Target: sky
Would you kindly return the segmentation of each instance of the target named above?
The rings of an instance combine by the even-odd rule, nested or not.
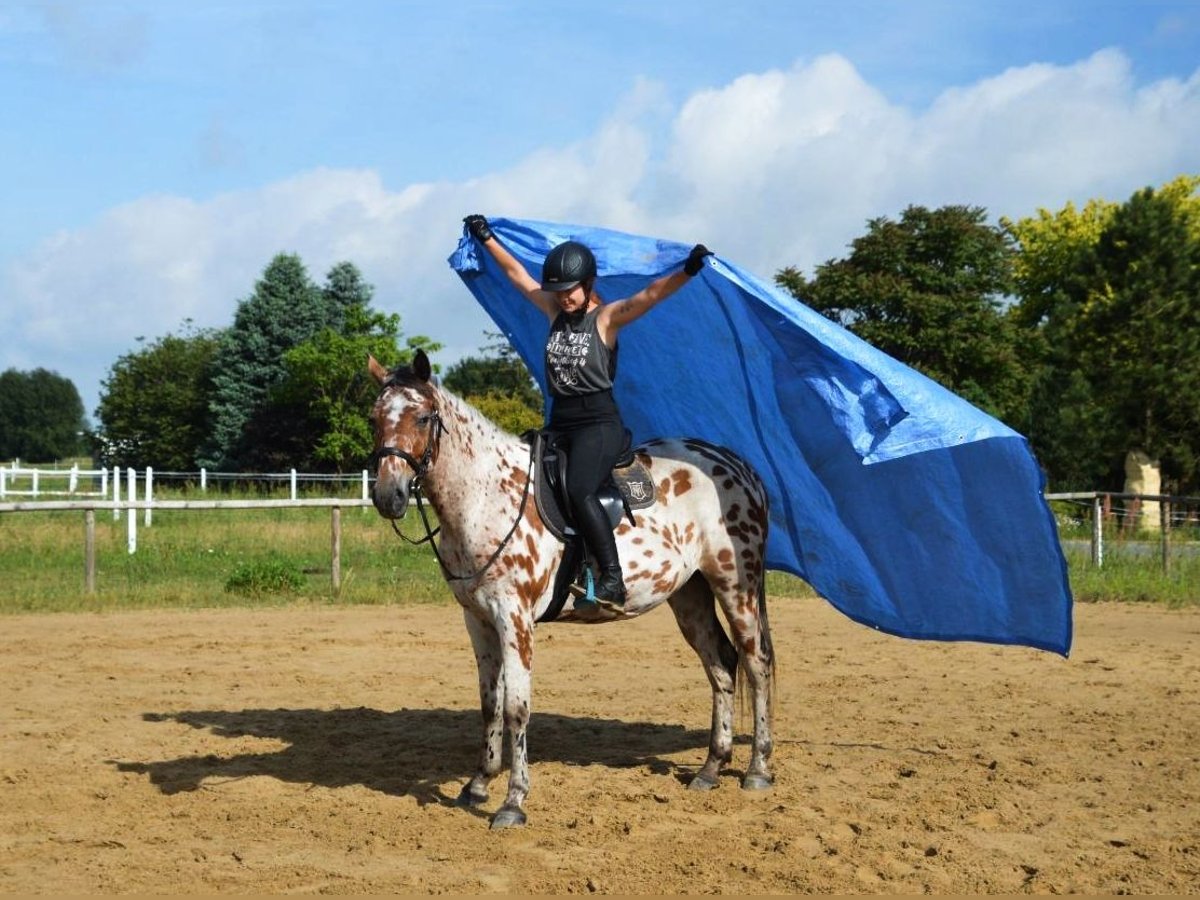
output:
[[[105,379],[118,359],[165,335],[227,325],[276,253],[298,253],[316,283],[339,261],[352,261],[375,289],[374,307],[400,314],[403,334],[427,336],[445,345],[434,359],[444,367],[482,348],[494,327],[446,263],[469,213],[601,226],[707,247],[767,280],[786,265],[806,271],[845,253],[873,217],[897,218],[907,205],[975,204],[995,222],[1098,197],[1121,202],[1138,189],[1200,172],[1200,2],[1196,0],[769,0],[606,0],[602,3],[501,0],[0,0],[0,370],[46,368],[73,381],[92,420]]]

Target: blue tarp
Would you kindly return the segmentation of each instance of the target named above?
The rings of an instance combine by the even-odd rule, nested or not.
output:
[[[757,469],[767,486],[772,506],[767,567],[799,574],[842,613],[868,626],[908,638],[1013,643],[1066,654],[1071,644],[1071,595],[1054,521],[1043,496],[1043,477],[1024,437],[922,375],[874,348],[789,295],[719,257],[708,257],[706,268],[680,291],[621,332],[616,397],[636,442],[658,436],[699,437],[736,451]],[[579,240],[596,252],[599,294],[610,300],[631,295],[659,276],[678,268],[691,246],[581,226],[499,218],[490,220],[494,233],[536,279],[548,249],[567,239]],[[465,233],[449,262],[545,388],[542,355],[549,326],[543,314],[512,287],[490,256]]]

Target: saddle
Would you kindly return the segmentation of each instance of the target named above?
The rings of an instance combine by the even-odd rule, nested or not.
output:
[[[546,528],[567,546],[556,577],[551,604],[538,621],[552,621],[562,610],[571,585],[575,582],[585,562],[582,540],[572,525],[565,488],[568,465],[568,455],[560,444],[561,433],[548,430],[526,432],[523,438],[532,445],[534,464],[534,497],[537,510]],[[624,516],[635,525],[633,510],[648,508],[656,503],[655,487],[647,468],[637,460],[632,450],[631,433],[626,428],[624,445],[612,471],[610,479],[603,484],[597,494],[614,530]]]

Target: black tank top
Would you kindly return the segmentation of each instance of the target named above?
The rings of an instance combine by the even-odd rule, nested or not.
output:
[[[611,390],[617,369],[617,347],[609,349],[600,338],[596,322],[600,307],[576,318],[560,312],[552,324],[545,348],[545,371],[552,397],[571,397]]]

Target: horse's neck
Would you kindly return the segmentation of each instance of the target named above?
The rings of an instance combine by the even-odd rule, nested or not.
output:
[[[508,510],[509,504],[504,495],[513,484],[519,491],[524,485],[524,473],[528,470],[529,448],[516,437],[500,429],[465,401],[439,387],[441,414],[446,430],[441,436],[437,459],[425,479],[428,494],[444,529],[474,529],[479,521],[490,522],[500,509]],[[511,477],[517,469],[523,474],[519,479]]]

